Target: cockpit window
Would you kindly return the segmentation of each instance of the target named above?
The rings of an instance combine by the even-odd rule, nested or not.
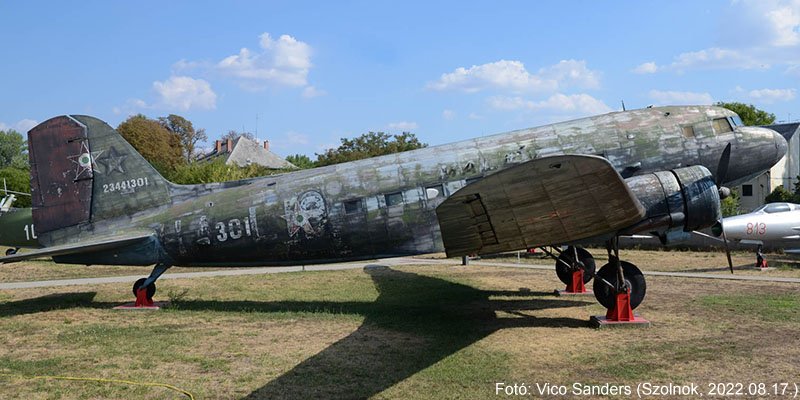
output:
[[[772,203],[774,204],[769,204],[764,207],[763,211],[767,213],[777,213],[786,212],[791,210],[791,208],[788,204],[782,203]]]
[[[729,119],[731,123],[734,127],[743,126],[744,126],[743,122],[742,121],[738,115],[734,115],[736,116],[729,117]]]
[[[731,126],[727,118],[717,118],[712,121],[713,130],[716,135],[720,134],[733,131],[732,130]]]

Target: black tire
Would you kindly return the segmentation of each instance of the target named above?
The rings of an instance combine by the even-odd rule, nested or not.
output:
[[[156,292],[155,282],[150,284],[147,288],[147,293],[146,291],[147,299],[151,301],[153,297]],[[142,284],[145,282],[146,278],[141,278],[135,282],[133,286],[132,292],[136,297],[138,289],[142,286]]]
[[[630,289],[630,303],[632,310],[640,305],[645,298],[646,290],[646,285],[645,278],[640,270],[633,264],[625,261],[621,261],[624,278]],[[608,309],[612,309],[616,304],[616,299],[615,295],[610,287],[599,279],[596,279],[593,285],[594,294],[599,303]],[[597,272],[597,277],[603,279],[616,286],[617,280],[617,271],[614,263],[607,263]]]
[[[18,249],[16,248],[10,248],[5,251],[6,256],[8,256],[13,255],[17,253]]]
[[[575,252],[573,247],[570,246],[560,254],[556,263],[556,271],[557,275],[562,282],[569,286],[572,284],[573,270],[562,262],[560,262],[565,260],[566,264],[572,265]],[[596,268],[595,262],[592,256],[588,251],[581,247],[577,247],[577,254],[580,261],[584,263],[585,267],[583,278],[585,284],[591,280]]]

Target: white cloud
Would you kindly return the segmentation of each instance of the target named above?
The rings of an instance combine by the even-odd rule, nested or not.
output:
[[[201,79],[196,79],[186,76],[173,76],[164,82],[158,81],[153,82],[153,88],[159,96],[158,105],[185,111],[191,109],[215,109],[217,96],[211,88],[210,84],[206,81]]]
[[[456,112],[452,110],[446,109],[442,111],[442,118],[446,120],[453,120],[456,116]]]
[[[641,74],[650,74],[654,73],[658,71],[658,67],[655,62],[646,62],[641,64],[632,70],[634,73]]]
[[[7,131],[12,129],[24,135],[32,128],[39,124],[39,122],[35,120],[29,119],[22,119],[14,124],[10,125],[0,122],[0,131]]]
[[[327,93],[326,91],[318,89],[313,86],[306,86],[302,92],[302,96],[305,98],[312,98],[326,95]]]
[[[306,86],[308,73],[312,65],[311,60],[312,49],[307,43],[300,41],[289,35],[282,35],[276,40],[271,37],[269,33],[262,33],[259,40],[260,50],[252,51],[247,48],[242,48],[238,54],[229,56],[218,62],[216,66],[218,70],[227,75],[244,80],[243,86],[252,89],[262,89],[271,84],[278,84],[290,86]]]
[[[449,73],[442,74],[439,80],[428,84],[427,88],[435,90],[458,90],[470,93],[478,92],[484,90],[503,90],[515,92],[540,92],[555,91],[561,87],[574,86],[586,88],[599,88],[599,73],[588,69],[585,61],[569,60],[563,60],[556,64],[548,67],[542,68],[535,74],[529,73],[521,61],[503,60],[494,62],[480,65],[474,65],[468,68],[460,67]]]
[[[711,104],[714,102],[712,96],[706,92],[701,93],[684,91],[667,91],[651,90],[649,93],[649,97],[654,100],[660,105],[700,105]]]
[[[472,120],[480,120],[484,118],[484,116],[479,114],[474,113],[470,113],[469,115],[468,113],[468,118]]]
[[[732,0],[730,6],[719,10],[715,17],[719,19],[718,46],[682,53],[675,57],[671,63],[659,66],[654,63],[645,63],[635,68],[634,72],[648,72],[652,70],[681,72],[691,69],[766,69],[773,65],[797,65],[800,61],[800,0]]]
[[[796,96],[796,89],[759,89],[749,91],[748,95],[750,99],[768,104],[776,102],[787,101],[793,100]]]
[[[593,115],[605,113],[612,111],[605,103],[587,94],[580,94],[568,95],[557,93],[548,98],[540,101],[534,101],[525,99],[521,97],[515,97],[495,96],[488,99],[489,106],[498,110],[510,111],[523,109],[533,111],[549,111],[553,112],[586,115]]]
[[[562,60],[558,63],[549,67],[541,68],[537,74],[545,79],[554,81],[561,87],[573,86],[582,88],[591,89],[599,88],[599,72],[588,69],[584,60],[569,60]]]
[[[392,122],[387,125],[388,130],[393,130],[398,131],[409,132],[418,128],[418,124],[415,122],[402,121],[398,122]]]
[[[40,123],[35,120],[29,119],[22,119],[15,124],[15,129],[19,132],[23,133],[27,133],[28,131]]]

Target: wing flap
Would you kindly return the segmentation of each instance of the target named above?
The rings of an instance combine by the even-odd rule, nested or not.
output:
[[[143,232],[107,237],[90,241],[85,241],[67,244],[48,247],[3,257],[0,257],[0,263],[9,263],[38,258],[97,252],[124,247],[148,240],[155,237],[154,232]]]
[[[645,211],[623,179],[606,159],[594,156],[565,155],[532,160],[496,173],[462,188],[441,204],[436,210],[446,251],[449,256],[495,253],[553,244],[566,243],[617,231],[641,220]]]

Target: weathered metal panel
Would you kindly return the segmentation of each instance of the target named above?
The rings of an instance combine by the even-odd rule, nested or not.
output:
[[[44,233],[60,228],[75,225],[89,220],[91,208],[92,184],[91,152],[88,146],[87,133],[84,125],[67,116],[60,116],[49,120],[35,127],[28,133],[29,153],[31,168],[31,186],[34,224],[39,232]]]

